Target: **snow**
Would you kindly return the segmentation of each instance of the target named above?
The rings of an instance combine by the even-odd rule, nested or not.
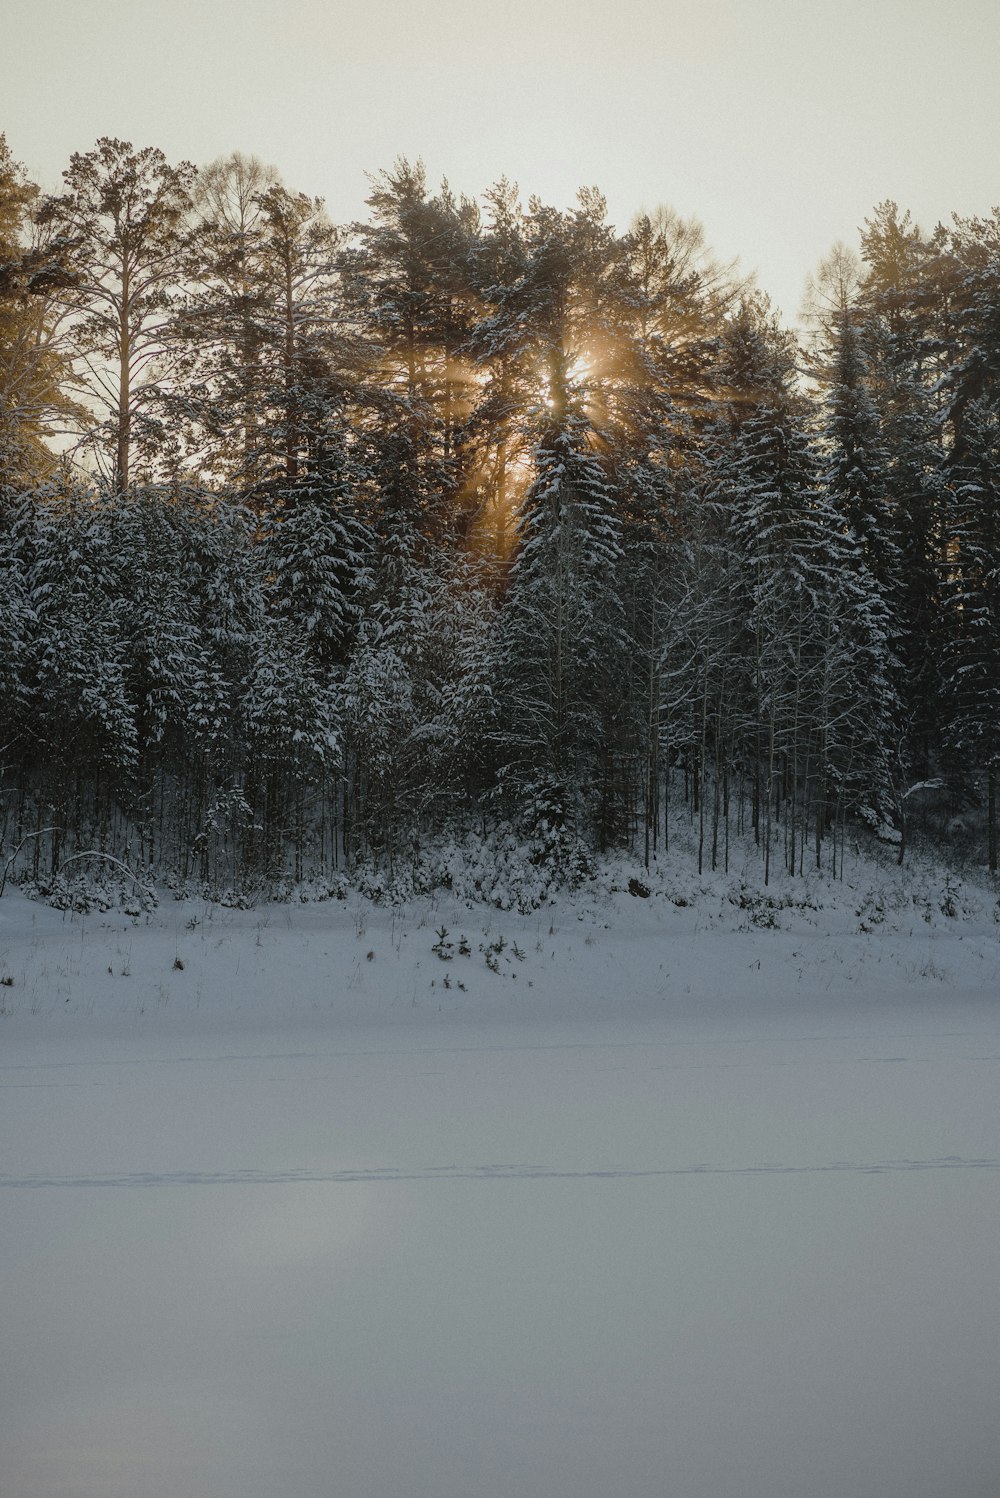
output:
[[[624,875],[522,916],[431,894],[394,909],[358,897],[239,910],[168,900],[147,916],[58,913],[8,887],[0,912],[0,1078],[0,1284],[4,1309],[0,1391],[3,1491],[22,1498],[317,1498],[663,1498],[992,1498],[1000,1487],[996,1265],[1000,957],[995,892],[930,871],[903,877],[871,866],[843,885],[791,881],[766,893],[737,879],[643,875],[651,897],[630,897]]]

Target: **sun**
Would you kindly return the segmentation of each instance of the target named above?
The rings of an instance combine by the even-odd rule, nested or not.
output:
[[[555,410],[559,403],[557,391],[558,384],[562,385],[566,397],[579,401],[586,393],[594,377],[592,360],[588,351],[577,350],[558,355],[551,361],[555,369],[544,372],[541,381],[541,403],[549,410]]]

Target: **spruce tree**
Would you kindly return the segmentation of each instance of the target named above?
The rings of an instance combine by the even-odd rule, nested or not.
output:
[[[950,710],[946,736],[947,746],[957,766],[966,772],[968,793],[980,774],[985,782],[987,857],[991,873],[998,872],[997,786],[1000,775],[1000,418],[995,407],[983,397],[969,403],[963,414],[963,447],[949,474],[953,496],[949,556],[948,610],[951,625],[945,690]]]

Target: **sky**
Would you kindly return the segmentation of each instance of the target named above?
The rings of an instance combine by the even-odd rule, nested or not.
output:
[[[927,229],[958,214],[988,214],[1000,198],[1000,4],[985,0],[593,0],[506,0],[502,6],[459,0],[3,0],[0,63],[0,127],[14,156],[46,190],[57,191],[70,156],[109,134],[201,165],[237,150],[277,166],[289,188],[322,197],[337,223],[364,217],[370,178],[402,155],[424,160],[432,186],[447,178],[454,190],[476,197],[503,174],[555,206],[571,207],[580,185],[597,185],[607,197],[611,221],[624,230],[635,212],[665,203],[703,223],[715,254],[753,272],[789,323],[797,317],[807,277],[838,240],[856,247],[859,229],[878,203],[891,197]]]

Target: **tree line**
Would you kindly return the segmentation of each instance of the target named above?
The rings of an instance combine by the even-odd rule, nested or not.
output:
[[[727,863],[731,836],[753,834],[766,869],[835,866],[846,820],[860,817],[902,841],[922,800],[980,817],[984,858],[996,872],[1000,686],[1000,212],[923,232],[890,201],[865,220],[856,252],[838,245],[811,279],[802,342],[781,326],[765,296],[711,256],[700,227],[664,207],[616,231],[595,188],[560,211],[500,180],[478,202],[428,186],[422,166],[401,160],[372,180],[367,222],[335,227],[318,199],[288,189],[274,170],[238,154],[201,169],[109,137],[70,159],[61,195],[42,195],[0,140],[0,839],[51,871],[81,845],[219,885],[370,860],[391,867],[442,825],[510,825],[538,859],[569,876],[594,847],[630,846],[649,861],[668,847],[671,808],[686,807],[703,867]]]

